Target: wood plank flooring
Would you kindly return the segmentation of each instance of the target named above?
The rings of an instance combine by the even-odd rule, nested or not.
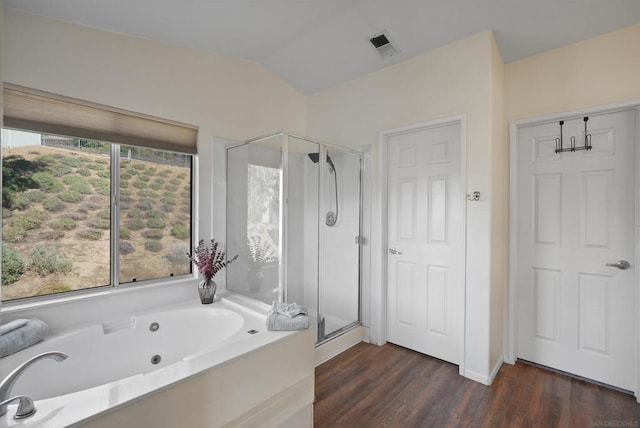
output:
[[[640,427],[640,407],[633,396],[526,364],[503,365],[492,386],[488,387],[459,376],[457,366],[389,343],[382,347],[361,343],[316,368],[316,401],[314,407],[314,424],[315,428],[334,427],[403,427],[590,427]]]

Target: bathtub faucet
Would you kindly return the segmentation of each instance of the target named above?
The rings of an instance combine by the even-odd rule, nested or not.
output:
[[[0,384],[0,416],[4,415],[7,411],[7,403],[13,400],[9,400],[12,388],[18,379],[27,368],[39,360],[47,358],[51,358],[59,362],[60,362],[68,358],[68,355],[61,352],[51,351],[53,352],[46,352],[35,356],[24,362],[5,377]],[[32,411],[30,414],[35,413],[35,406]]]

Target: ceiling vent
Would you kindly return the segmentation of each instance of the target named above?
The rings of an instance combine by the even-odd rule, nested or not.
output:
[[[393,44],[390,39],[386,31],[383,32],[375,35],[370,38],[369,37],[369,41],[382,58],[387,58],[392,56],[400,52]]]

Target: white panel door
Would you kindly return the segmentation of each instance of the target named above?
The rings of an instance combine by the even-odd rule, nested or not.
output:
[[[463,261],[460,256],[463,245],[460,170],[460,124],[436,127],[388,137],[388,262],[387,331],[388,341],[457,364],[459,360],[459,334]]]
[[[518,132],[518,305],[517,312],[518,328],[517,351],[520,358],[629,390],[634,390],[634,265],[625,270],[605,265],[622,259],[634,264],[635,214],[635,110],[589,116],[588,123],[593,149],[589,151],[555,153],[555,138],[559,136],[559,123],[555,122],[520,128]],[[584,121],[581,117],[565,121],[563,136],[565,146],[574,135],[577,147],[584,144]]]

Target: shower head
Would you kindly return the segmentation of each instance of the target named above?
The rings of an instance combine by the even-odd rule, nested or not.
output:
[[[315,163],[319,163],[319,153],[317,152],[315,153],[309,153],[308,155],[311,160]],[[329,165],[331,170],[335,172],[335,166],[332,161],[329,155],[327,153],[326,160]]]

